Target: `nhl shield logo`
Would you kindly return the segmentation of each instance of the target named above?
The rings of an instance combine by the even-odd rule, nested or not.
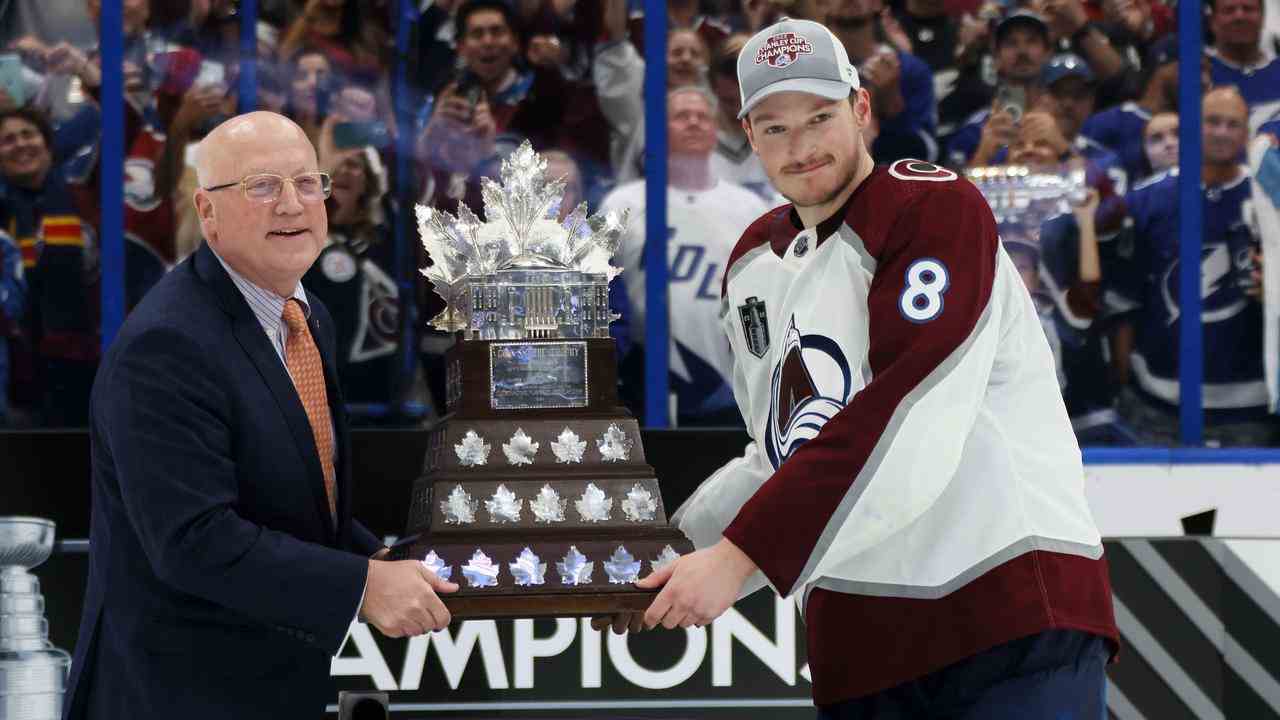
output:
[[[757,358],[762,358],[767,351],[770,343],[767,314],[764,302],[753,296],[747,299],[745,303],[738,307],[742,324],[747,350]]]
[[[788,32],[773,35],[766,39],[758,51],[755,60],[755,64],[767,64],[771,67],[780,69],[788,66],[797,60],[801,54],[814,54],[813,46],[804,36]]]

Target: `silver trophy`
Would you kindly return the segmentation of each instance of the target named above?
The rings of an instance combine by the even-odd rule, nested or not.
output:
[[[1071,212],[1071,206],[1084,201],[1088,192],[1084,171],[1080,169],[1056,168],[1046,169],[1014,165],[969,168],[965,175],[980,191],[990,206],[996,221],[1001,240],[1008,244],[1022,244],[1038,251],[1040,247],[1040,228],[1045,220]]]
[[[608,307],[608,284],[621,270],[609,265],[627,221],[627,214],[612,212],[588,216],[586,202],[581,203],[561,223],[558,219],[564,179],[545,180],[547,163],[526,140],[502,165],[500,183],[484,177],[482,187],[487,222],[482,222],[469,208],[460,204],[457,216],[421,205],[416,206],[419,234],[433,264],[421,271],[449,306],[430,323],[447,333],[465,329],[466,340],[512,340],[608,337],[608,324],[617,318]]]
[[[50,520],[22,517],[1,517],[0,522],[0,720],[59,720],[62,714],[63,696],[71,659],[67,653],[52,646],[48,639],[48,622],[44,616],[44,602],[38,578],[28,572],[48,559],[52,551],[56,525]]]

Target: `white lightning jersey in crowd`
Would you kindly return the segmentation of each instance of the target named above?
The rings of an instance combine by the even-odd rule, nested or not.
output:
[[[991,212],[977,189],[951,172],[920,161],[903,161],[873,171],[839,212],[816,228],[802,230],[790,205],[768,212],[750,227],[731,255],[722,292],[722,322],[734,349],[733,388],[753,440],[744,453],[708,479],[674,517],[699,548],[728,537],[761,567],[753,589],[767,580],[779,593],[803,598],[815,701],[822,705],[896,686],[1004,642],[1052,628],[1071,628],[1117,639],[1103,546],[1085,499],[1082,461],[1059,390],[1051,354],[1031,298],[998,240]]]
[[[669,187],[667,197],[669,283],[668,290],[670,339],[669,367],[679,415],[696,416],[731,409],[734,403],[730,383],[732,365],[730,346],[719,326],[720,288],[725,264],[741,233],[768,207],[755,193],[731,183],[717,181],[707,191],[687,191]],[[643,264],[645,229],[645,186],[643,180],[620,185],[602,201],[602,211],[631,209],[629,224],[621,240],[615,262],[624,269],[621,278],[625,284],[632,315],[629,323],[635,343],[644,345],[646,272]]]

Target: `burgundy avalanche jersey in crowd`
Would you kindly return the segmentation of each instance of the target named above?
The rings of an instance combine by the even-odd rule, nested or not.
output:
[[[1054,362],[1030,296],[998,239],[992,213],[978,190],[951,171],[908,159],[873,171],[839,212],[816,228],[802,229],[790,205],[771,211],[752,224],[735,248],[726,271],[721,311],[734,353],[734,392],[753,439],[744,452],[704,482],[674,519],[700,548],[726,537],[746,552],[761,569],[745,591],[768,584],[803,601],[815,702],[822,706],[893,687],[1005,642],[1052,628],[1070,628],[1118,640],[1101,538],[1086,503],[1081,457],[1058,387]]]

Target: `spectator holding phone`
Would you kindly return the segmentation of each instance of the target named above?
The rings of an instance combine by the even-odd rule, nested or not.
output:
[[[954,167],[990,165],[1016,137],[1018,120],[1039,99],[1041,72],[1051,53],[1048,26],[1041,17],[1028,11],[1020,10],[1009,14],[996,26],[994,34],[994,56],[1000,82],[992,108],[975,113],[952,137],[947,147],[946,157],[948,164]]]

